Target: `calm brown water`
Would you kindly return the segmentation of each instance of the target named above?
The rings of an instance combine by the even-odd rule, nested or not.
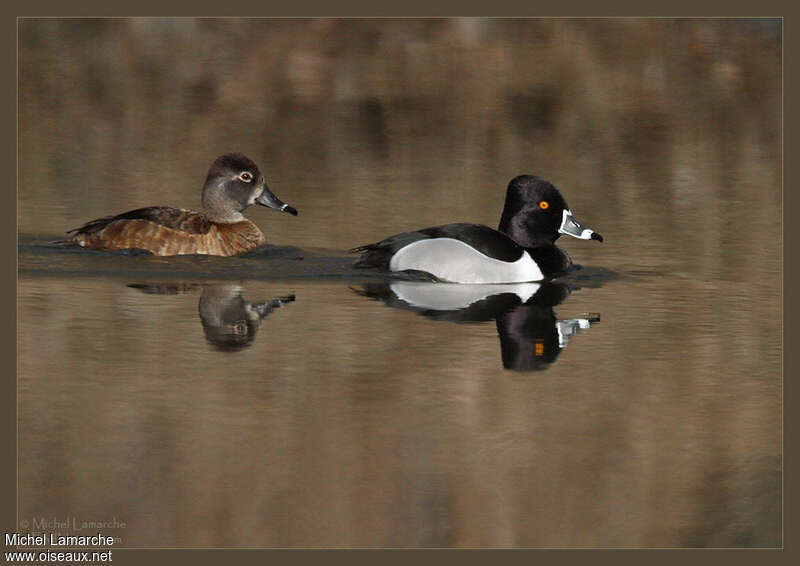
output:
[[[111,522],[102,530],[132,547],[754,547],[782,545],[782,361],[781,28],[772,21],[703,20],[23,20],[19,26],[19,519],[70,522],[47,529],[73,533],[85,521]],[[558,241],[584,269],[561,286],[545,286],[524,306],[511,288],[466,310],[437,311],[421,300],[469,304],[462,290],[392,280],[353,270],[344,250],[404,230],[459,220],[497,225],[508,180],[521,172],[542,175],[561,188],[576,217],[605,236],[605,242]],[[157,258],[49,248],[44,242],[89,219],[150,204],[196,207],[210,161],[226,151],[242,151],[258,162],[275,194],[301,211],[297,218],[262,209],[247,211],[274,247],[243,258]]]

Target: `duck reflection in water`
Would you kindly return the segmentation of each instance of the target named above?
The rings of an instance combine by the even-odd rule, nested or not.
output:
[[[127,286],[152,294],[179,294],[202,288],[202,292],[198,306],[198,311],[203,328],[206,340],[220,351],[231,352],[239,351],[251,345],[262,324],[263,319],[276,309],[293,302],[296,298],[293,294],[277,297],[272,300],[252,303],[243,297],[242,290],[238,285],[223,284],[166,283],[168,284],[131,284]]]
[[[450,285],[438,283],[409,281],[382,281],[366,283],[360,288],[352,288],[354,292],[373,299],[384,301],[388,306],[413,311],[430,318],[459,323],[495,321],[500,339],[503,366],[508,370],[525,371],[543,370],[553,363],[574,334],[586,330],[601,319],[598,314],[588,314],[583,318],[560,320],[556,318],[553,308],[564,301],[576,288],[562,282],[472,285]]]

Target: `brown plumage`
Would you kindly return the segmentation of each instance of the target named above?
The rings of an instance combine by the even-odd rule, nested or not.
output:
[[[76,245],[94,249],[117,250],[140,249],[162,256],[193,254],[228,256],[249,252],[264,244],[266,240],[257,226],[240,213],[252,204],[256,203],[295,215],[297,211],[277,198],[268,188],[255,163],[239,153],[220,156],[212,165],[203,190],[203,211],[196,211],[167,207],[148,207],[94,220],[68,232],[72,237],[56,243],[63,245]]]
[[[229,256],[252,251],[266,242],[265,237],[254,223],[246,219],[233,223],[217,223],[212,221],[202,212],[164,207],[152,207],[113,217],[108,217],[92,221],[81,227],[69,231],[73,234],[71,241],[83,247],[112,250],[141,249],[163,256],[194,254]],[[135,213],[148,212],[139,216]]]

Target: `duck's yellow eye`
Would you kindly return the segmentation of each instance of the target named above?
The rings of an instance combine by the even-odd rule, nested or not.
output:
[[[245,171],[245,172],[240,173],[239,178],[243,181],[247,182],[251,182],[254,176],[250,173]]]
[[[549,203],[546,201],[542,201],[539,203],[539,207],[544,210],[548,208],[549,208]]]

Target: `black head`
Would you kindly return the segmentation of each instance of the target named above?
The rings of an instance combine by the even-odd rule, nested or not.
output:
[[[505,204],[498,229],[527,249],[555,242],[562,233],[582,239],[596,239],[602,241],[602,237],[591,230],[586,229],[575,220],[564,198],[556,187],[548,181],[532,175],[521,175],[511,180],[508,186]]]
[[[203,205],[205,209],[220,219],[238,219],[240,213],[252,204],[258,204],[296,215],[298,211],[282,201],[270,191],[257,165],[250,159],[242,154],[231,153],[220,156],[216,159],[209,170],[203,191]]]

